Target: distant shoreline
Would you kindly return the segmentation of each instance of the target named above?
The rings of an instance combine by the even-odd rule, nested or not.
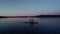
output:
[[[39,15],[37,16],[0,16],[0,18],[26,18],[31,17],[42,18],[53,17],[60,17],[60,15]]]
[[[60,17],[60,15],[39,15],[34,17],[39,17],[43,18],[47,17],[45,18],[50,17]]]

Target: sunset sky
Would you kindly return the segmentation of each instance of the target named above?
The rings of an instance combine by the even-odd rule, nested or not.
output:
[[[33,15],[31,16],[36,15],[38,15],[45,14],[43,15],[48,14],[53,14],[57,13],[57,15],[60,11],[60,0],[0,0],[0,16],[29,16]]]

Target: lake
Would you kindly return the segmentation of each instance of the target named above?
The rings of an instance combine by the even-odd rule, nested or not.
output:
[[[31,18],[1,18],[0,21],[0,34],[60,34],[60,18],[33,18],[35,22],[38,22],[36,23],[32,23],[34,24],[29,23],[25,23],[25,22],[29,22],[29,19]]]

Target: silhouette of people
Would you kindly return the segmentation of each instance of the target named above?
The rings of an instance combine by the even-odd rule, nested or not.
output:
[[[24,22],[29,24],[29,27],[33,27],[35,23],[36,24],[39,22],[35,22],[33,18],[31,18],[30,17],[29,22]]]

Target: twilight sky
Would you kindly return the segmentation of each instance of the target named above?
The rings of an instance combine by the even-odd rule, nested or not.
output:
[[[23,16],[28,15],[29,16],[34,15],[38,15],[45,14],[43,15],[48,14],[53,14],[57,13],[57,15],[60,11],[60,0],[0,0],[0,16]]]

